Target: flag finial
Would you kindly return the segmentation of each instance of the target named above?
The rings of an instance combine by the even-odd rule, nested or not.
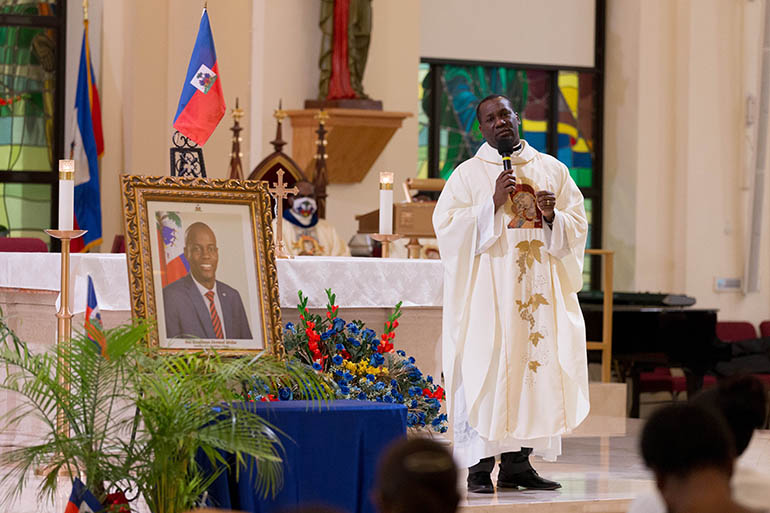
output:
[[[83,12],[83,17],[84,21],[88,21],[88,0],[83,0],[82,4]]]

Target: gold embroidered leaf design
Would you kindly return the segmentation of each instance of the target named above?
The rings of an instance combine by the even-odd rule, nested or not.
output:
[[[539,366],[541,366],[541,364],[537,361],[535,360],[531,360],[533,361],[529,361],[528,366],[531,371],[536,372],[537,372]]]
[[[544,243],[539,240],[525,241],[518,242],[516,246],[519,252],[519,255],[516,262],[519,268],[518,282],[522,281],[523,277],[526,272],[527,268],[531,269],[535,261],[542,264],[542,257],[540,249],[544,247]]]
[[[530,334],[529,339],[532,344],[536,347],[541,339],[545,338],[544,337],[540,332],[534,332]]]
[[[539,306],[543,305],[547,305],[549,304],[543,295],[538,293],[533,295],[530,299],[529,302],[532,307],[533,312],[537,310]]]

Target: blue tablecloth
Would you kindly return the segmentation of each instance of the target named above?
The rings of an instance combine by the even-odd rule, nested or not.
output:
[[[379,458],[389,444],[406,434],[406,408],[402,405],[363,401],[340,400],[324,404],[296,401],[247,404],[284,433],[281,438],[285,451],[283,487],[274,499],[264,499],[255,491],[253,478],[246,473],[242,473],[237,483],[233,473],[223,473],[209,490],[209,503],[217,507],[235,509],[256,513],[274,513],[301,505],[324,505],[334,507],[348,513],[375,513],[370,497]]]

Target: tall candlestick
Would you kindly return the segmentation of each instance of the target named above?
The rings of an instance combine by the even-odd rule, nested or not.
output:
[[[379,177],[379,187],[380,191],[379,200],[379,234],[393,234],[393,190],[394,174],[391,172],[380,172]]]
[[[58,226],[60,230],[73,230],[74,195],[74,160],[59,160],[59,220]]]

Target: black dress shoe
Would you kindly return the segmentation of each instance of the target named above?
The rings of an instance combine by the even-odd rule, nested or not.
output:
[[[494,487],[489,472],[476,472],[472,473],[469,473],[467,480],[468,492],[490,494],[494,493]]]
[[[498,476],[497,486],[500,488],[515,488],[519,487],[527,489],[542,490],[554,490],[562,487],[558,482],[546,479],[542,477],[533,469],[529,469],[525,471],[513,474],[506,474],[501,470]]]

